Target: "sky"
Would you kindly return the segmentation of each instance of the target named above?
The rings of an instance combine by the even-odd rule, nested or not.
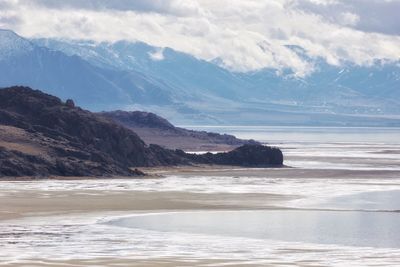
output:
[[[316,70],[315,62],[321,59],[331,65],[353,64],[367,66],[384,62],[400,62],[400,0],[84,0],[0,0],[0,28],[10,29],[25,37],[42,37],[80,39],[111,42],[121,40],[142,41],[158,47],[169,47],[209,61],[215,60],[227,68],[236,71],[254,71],[265,68],[273,68],[279,71],[290,69],[297,76],[304,77]],[[154,59],[162,59],[161,49]]]

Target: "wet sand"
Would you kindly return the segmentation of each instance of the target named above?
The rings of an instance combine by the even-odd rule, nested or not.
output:
[[[103,191],[96,191],[95,194],[91,191],[33,191],[29,192],[25,191],[4,193],[0,197],[0,220],[7,220],[19,218],[55,215],[66,215],[70,213],[80,213],[85,214],[103,212],[137,212],[150,211],[171,210],[238,209],[264,209],[273,207],[275,203],[289,199],[289,197],[280,195],[270,194],[237,194],[223,193],[215,194],[180,192],[147,192],[115,191],[111,192]]]

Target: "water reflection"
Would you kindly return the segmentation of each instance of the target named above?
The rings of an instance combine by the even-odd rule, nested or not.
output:
[[[336,209],[344,209],[378,211],[400,211],[400,190],[394,190],[390,191],[382,191],[364,192],[356,194],[335,197],[323,203],[317,205],[317,207],[323,208]]]
[[[400,223],[400,214],[395,212],[372,212],[350,211],[327,211],[305,210],[265,210],[261,211],[216,211],[166,213],[136,216],[120,219],[112,222],[113,225],[125,227],[166,232],[178,232],[228,236],[275,240],[324,244],[332,244],[367,247],[377,247],[400,248],[400,235],[398,235],[398,227]]]

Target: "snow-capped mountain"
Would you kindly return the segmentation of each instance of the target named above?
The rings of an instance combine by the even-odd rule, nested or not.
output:
[[[282,74],[271,68],[249,73],[235,73],[218,66],[218,60],[208,62],[168,48],[153,47],[144,43],[121,41],[114,43],[97,43],[89,41],[82,41],[47,39],[37,39],[27,40],[9,31],[1,31],[6,37],[0,39],[0,48],[8,53],[0,54],[0,86],[19,84],[28,85],[48,92],[64,98],[73,98],[80,105],[93,110],[112,109],[141,109],[158,113],[176,123],[270,124],[355,125],[400,125],[400,64],[378,64],[368,67],[346,65],[338,67],[329,65],[320,60],[312,61],[317,70],[309,76],[301,78],[294,76],[289,72]],[[293,47],[300,54],[301,48]]]
[[[369,67],[363,67],[351,65],[337,67],[329,65],[321,61],[315,61],[317,71],[308,77],[302,78],[293,77],[290,73],[285,75],[277,74],[276,70],[268,69],[251,73],[233,73],[212,63],[197,59],[189,55],[166,48],[153,47],[140,42],[135,43],[123,41],[112,43],[100,43],[44,39],[34,40],[37,44],[72,55],[77,55],[97,66],[128,71],[137,70],[148,75],[159,78],[175,89],[179,88],[181,92],[176,94],[189,93],[208,97],[212,96],[242,102],[266,103],[280,105],[284,104],[281,108],[286,109],[288,104],[292,109],[299,106],[299,110],[357,114],[375,114],[398,113],[400,100],[400,67],[394,64],[379,64]],[[291,47],[298,53],[302,53],[302,49],[298,47]]]

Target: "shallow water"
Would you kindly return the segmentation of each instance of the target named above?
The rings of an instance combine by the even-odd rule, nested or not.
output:
[[[383,211],[395,212],[400,214],[400,190],[394,190],[392,191],[378,191],[364,192],[356,194],[348,195],[340,195],[342,196],[328,198],[328,200],[324,202],[316,204],[315,207],[339,210],[353,210],[376,211]]]
[[[390,212],[331,211],[299,210],[269,210],[267,211],[216,211],[194,212],[182,212],[135,216],[114,221],[110,223],[117,226],[165,232],[190,233],[262,239],[270,239],[282,241],[299,242],[322,244],[332,244],[350,246],[396,248],[400,248],[400,235],[398,235],[398,228],[400,224],[400,213]]]

